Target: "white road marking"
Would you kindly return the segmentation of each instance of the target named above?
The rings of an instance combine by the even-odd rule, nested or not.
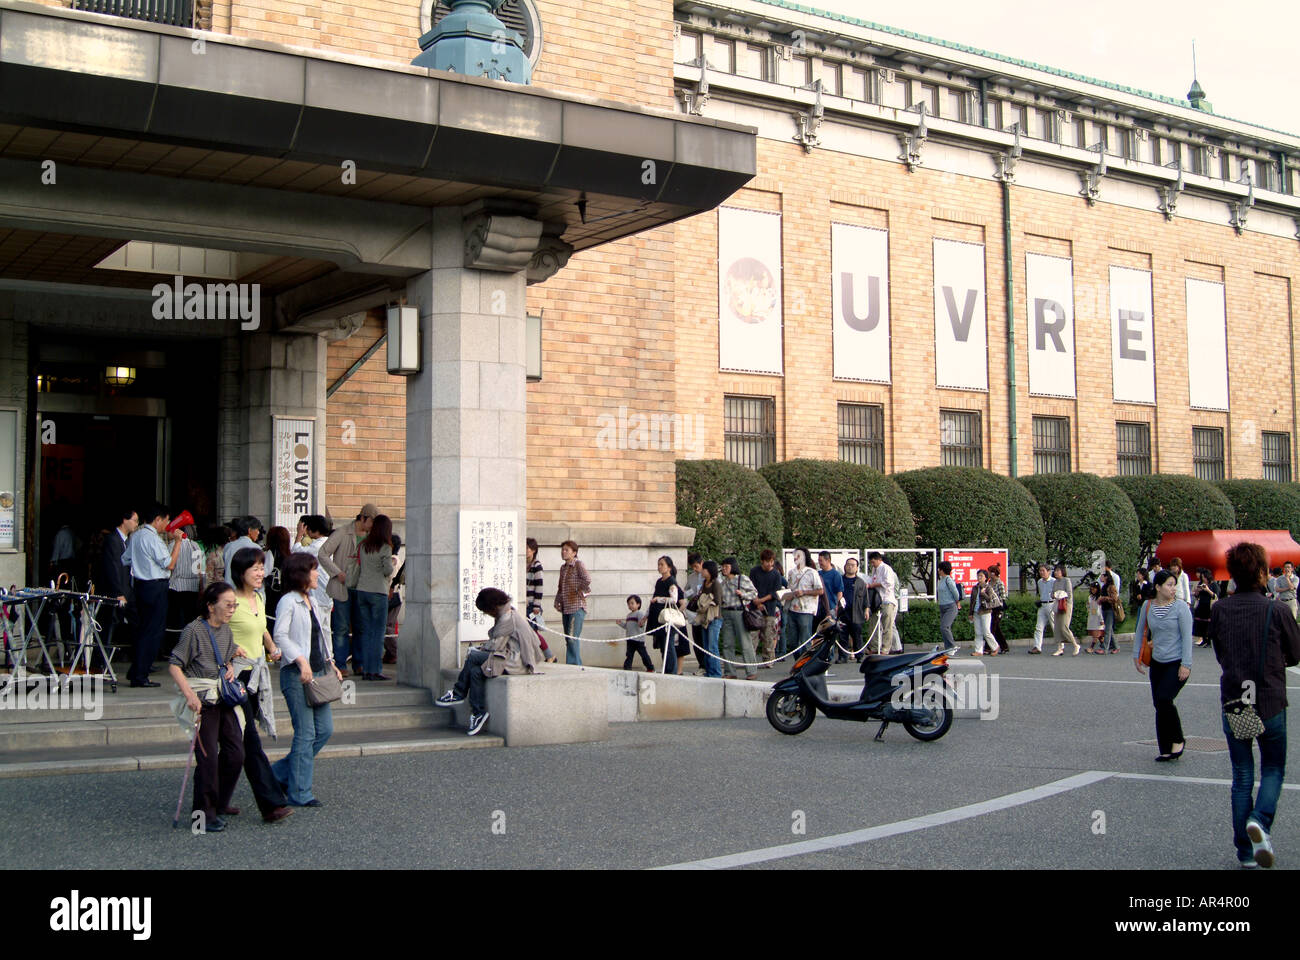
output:
[[[1231,786],[1232,780],[1196,777],[1168,776],[1153,774],[1127,773],[1113,773],[1112,777],[1119,779],[1127,779],[1149,781],[1170,781],[1186,783],[1222,786]],[[1293,784],[1283,783],[1282,788],[1286,790],[1300,790],[1300,784]]]
[[[997,676],[1002,680],[1034,680],[1048,682],[1075,683],[1110,684],[1136,685],[1149,686],[1149,680],[1119,680],[1076,678],[1042,677],[1027,677],[990,673],[989,676]],[[1184,686],[1191,687],[1210,688],[1219,689],[1219,683],[1189,683]],[[1287,686],[1287,690],[1300,691],[1300,686]]]
[[[717,857],[671,865],[656,869],[725,869],[845,847],[887,837],[926,829],[976,817],[1032,802],[1093,784],[1109,778],[1114,774],[1103,771],[1089,771],[1037,787],[981,802],[876,827]]]

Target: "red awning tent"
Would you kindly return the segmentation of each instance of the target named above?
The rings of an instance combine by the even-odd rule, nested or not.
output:
[[[1201,566],[1210,569],[1215,580],[1223,581],[1230,578],[1226,565],[1226,554],[1231,547],[1242,542],[1257,542],[1267,551],[1269,568],[1280,566],[1289,559],[1300,569],[1300,547],[1287,530],[1206,530],[1164,534],[1157,548],[1156,555],[1166,566],[1174,556],[1181,558],[1184,570],[1194,579],[1196,569]]]

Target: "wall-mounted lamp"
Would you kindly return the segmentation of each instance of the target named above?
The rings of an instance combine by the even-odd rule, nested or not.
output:
[[[108,366],[105,371],[104,378],[105,383],[111,386],[129,386],[135,382],[137,373],[136,368],[127,366]]]
[[[542,380],[542,316],[527,315],[526,376],[526,382],[537,382]]]
[[[421,371],[419,320],[417,308],[412,306],[392,306],[387,309],[387,369],[389,374],[413,376]]]

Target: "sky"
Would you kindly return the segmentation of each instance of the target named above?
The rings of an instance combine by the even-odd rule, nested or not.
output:
[[[1300,135],[1300,100],[1297,96],[1295,42],[1300,33],[1300,4],[1279,0],[1233,3],[1186,0],[1158,3],[1151,0],[1092,0],[1085,4],[1045,3],[1041,0],[997,0],[988,4],[965,0],[910,0],[905,4],[874,3],[869,0],[798,0],[802,5],[840,13],[1175,98],[1184,99],[1192,81],[1192,40],[1196,40],[1197,75],[1216,114]]]

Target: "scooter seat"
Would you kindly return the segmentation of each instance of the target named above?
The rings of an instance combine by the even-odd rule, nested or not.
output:
[[[867,655],[864,659],[860,668],[861,672],[866,674],[889,671],[896,669],[915,659],[916,654],[900,654],[896,655]]]

